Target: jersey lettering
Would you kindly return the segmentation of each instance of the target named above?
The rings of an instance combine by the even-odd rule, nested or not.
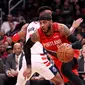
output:
[[[61,39],[57,40],[53,40],[45,43],[42,43],[45,48],[52,47],[50,46],[55,46],[59,47],[62,43]]]
[[[28,32],[33,31],[34,31],[34,29],[36,28],[32,27],[28,29]]]

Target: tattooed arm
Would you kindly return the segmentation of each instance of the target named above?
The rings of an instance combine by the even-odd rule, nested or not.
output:
[[[59,24],[59,31],[62,37],[63,36],[68,37],[70,34],[71,36],[71,33],[69,29],[66,25],[62,24]]]
[[[72,34],[71,33],[69,29],[66,25],[62,24],[59,24],[59,31],[61,35],[61,36],[65,36],[66,37],[68,41],[72,43],[72,47],[75,49],[81,49],[82,47],[81,41],[80,41],[76,38],[77,37]]]

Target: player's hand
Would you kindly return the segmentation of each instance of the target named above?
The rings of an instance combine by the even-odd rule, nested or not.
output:
[[[31,67],[30,65],[29,67],[27,67],[23,73],[23,75],[25,78],[25,79],[30,77],[32,72]]]
[[[83,21],[83,20],[84,19],[80,18],[76,20],[75,19],[72,25],[73,28],[77,28]]]
[[[8,77],[14,77],[14,75],[10,72],[12,71],[7,71],[7,73],[6,73]]]
[[[11,72],[13,76],[17,76],[18,74],[18,72],[13,69],[11,69]]]

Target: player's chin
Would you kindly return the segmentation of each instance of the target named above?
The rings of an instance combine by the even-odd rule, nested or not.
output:
[[[44,33],[48,33],[47,32],[44,28],[43,31]]]
[[[45,32],[46,32],[46,30],[43,26],[42,31]]]

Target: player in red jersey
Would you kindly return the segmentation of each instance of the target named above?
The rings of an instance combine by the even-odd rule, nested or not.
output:
[[[42,44],[46,50],[57,51],[59,45],[62,45],[60,44],[65,43],[69,41],[72,42],[72,43],[76,41],[77,47],[73,44],[72,45],[73,49],[74,48],[80,49],[82,47],[81,42],[76,39],[76,37],[71,34],[69,29],[68,28],[68,27],[63,24],[57,23],[53,23],[52,21],[52,17],[48,14],[44,14],[39,17],[40,23],[40,29],[39,29],[32,35],[31,36],[31,37],[27,42],[25,45],[24,52],[25,50],[25,57],[30,59],[30,55],[26,55],[27,49],[30,48],[31,48],[31,46],[33,43],[34,42],[38,41],[42,43]],[[62,72],[73,84],[78,85],[83,85],[83,84],[80,78],[72,72],[72,68],[73,68],[75,64],[74,65],[74,60],[72,61],[67,63],[63,63],[62,66]],[[57,61],[58,59],[54,57],[54,59],[52,60]],[[71,67],[68,67],[71,69],[66,68],[70,65],[68,64],[71,64]],[[31,44],[31,45],[28,44],[32,43]],[[26,74],[23,75],[26,76]],[[77,79],[78,81],[75,80]],[[65,66],[65,70],[64,68]]]

